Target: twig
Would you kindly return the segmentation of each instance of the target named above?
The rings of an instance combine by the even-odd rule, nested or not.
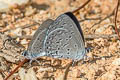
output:
[[[32,39],[32,36],[28,35],[25,35],[21,36],[10,36],[14,39],[18,38],[23,39]]]
[[[91,0],[87,0],[89,1],[86,1],[83,5],[76,9],[77,10],[72,11],[72,13],[75,13],[79,10],[85,7]]]
[[[25,59],[21,62],[20,62],[18,66],[12,71],[10,73],[4,80],[8,80],[9,77],[15,73],[18,69],[19,68],[26,62],[28,61],[28,59]]]
[[[117,34],[120,41],[120,35],[118,31],[117,24],[117,17],[118,9],[120,4],[120,0],[118,0],[118,2],[115,13],[115,31]]]
[[[88,34],[84,35],[85,39],[89,39],[102,38],[111,39],[109,38],[114,38],[118,39],[117,35],[115,34],[110,35],[98,34],[100,35],[96,34],[91,34],[87,35]],[[17,38],[24,39],[32,39],[32,36],[15,36],[17,37],[12,37],[13,39]]]
[[[108,15],[102,19],[98,22],[93,25],[92,24],[92,28],[97,25],[99,24],[108,18],[114,15],[114,9],[111,14]]]
[[[36,24],[40,25],[40,24],[36,22],[33,24],[28,24],[17,28],[23,28],[21,29],[32,27],[30,26],[38,25]]]
[[[99,19],[101,20],[91,26],[91,29],[87,32],[91,32],[93,30],[97,28],[95,26],[99,24],[108,18],[109,18],[114,15],[114,13],[115,9],[114,9],[111,14],[108,15],[102,19]]]
[[[62,80],[67,80],[67,76],[69,71],[69,68],[72,66],[73,62],[71,62],[67,65],[66,69],[64,73],[64,78],[63,76],[64,79]]]
[[[93,34],[91,35],[84,35],[85,39],[94,39],[99,38],[103,38],[107,39],[114,38],[118,39],[117,35],[115,34],[111,35],[107,35],[101,34],[102,35]]]
[[[23,28],[28,28],[32,26],[37,25],[37,24],[40,25],[39,23],[34,21],[34,23],[32,24],[28,24],[21,26],[20,26],[14,29],[20,28],[25,29]],[[1,32],[6,32],[12,30],[10,29],[6,29],[8,28],[1,30],[0,31]]]
[[[96,18],[87,18],[79,20],[79,22],[83,22],[87,20],[100,20],[102,18],[100,17]]]

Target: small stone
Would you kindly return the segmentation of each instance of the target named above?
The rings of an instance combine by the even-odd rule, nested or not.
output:
[[[112,63],[113,64],[119,66],[120,64],[120,58],[115,59]]]
[[[14,31],[10,31],[17,36],[22,36],[22,29],[20,28],[15,29]]]
[[[2,1],[0,1],[0,12],[6,12],[10,9],[7,8],[9,7],[8,4]]]
[[[0,0],[0,12],[6,12],[10,10],[10,9],[15,7],[15,5],[23,6],[21,5],[26,4],[30,1],[28,0]]]
[[[33,69],[32,68],[28,69],[27,73],[25,73],[25,69],[21,68],[19,71],[19,75],[21,79],[22,80],[37,80],[37,78]]]
[[[78,78],[80,77],[81,73],[79,69],[74,69],[73,71],[73,75],[72,73],[73,77]]]
[[[109,47],[109,51],[113,53],[117,51],[118,50],[117,45],[118,47],[118,43],[114,42],[115,43],[111,43]]]
[[[42,72],[46,71],[49,72],[53,72],[55,70],[51,67],[47,67],[47,68],[40,67],[38,70],[38,72]]]
[[[64,80],[64,75],[63,74],[59,75],[59,76],[54,79],[56,80]]]
[[[29,0],[5,0],[4,2],[8,3],[10,5],[18,4],[19,5],[25,4],[29,2]]]
[[[18,73],[20,77],[21,80],[25,80],[25,69],[23,68],[21,68]]]
[[[100,77],[102,78],[98,80],[116,80],[116,78],[115,71],[110,71],[112,72],[107,72]],[[108,75],[109,75],[109,76],[108,77]]]
[[[24,40],[21,40],[21,44],[24,45],[24,44],[28,44],[28,41],[26,39],[22,39]]]
[[[0,21],[0,27],[4,27],[5,25],[6,24],[2,21]]]
[[[38,79],[39,77],[39,80],[43,80],[48,77],[48,72],[46,71],[42,72],[38,72],[37,75]]]
[[[3,78],[1,74],[0,75],[0,80],[3,80]]]
[[[36,12],[36,11],[35,7],[34,10],[31,6],[27,8],[26,9],[25,16],[30,16]]]
[[[104,31],[105,29],[105,27],[101,27],[97,29],[96,29],[95,33],[98,34]]]
[[[31,67],[27,72],[27,74],[25,74],[25,80],[37,80],[36,74],[35,73],[33,69]]]

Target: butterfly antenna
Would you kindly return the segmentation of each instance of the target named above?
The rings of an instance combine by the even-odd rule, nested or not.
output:
[[[18,66],[12,71],[10,73],[4,80],[8,80],[9,77],[15,73],[18,69],[20,67],[26,62],[30,59],[25,59],[21,62],[20,62]]]

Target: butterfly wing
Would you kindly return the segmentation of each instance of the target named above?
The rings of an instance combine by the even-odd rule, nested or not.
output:
[[[44,21],[37,30],[33,36],[33,37],[29,44],[27,52],[28,56],[26,57],[30,58],[34,58],[39,57],[45,55],[43,52],[44,52],[43,46],[44,40],[46,36],[46,32],[51,23],[53,23],[53,20],[49,19],[45,21]],[[42,55],[42,53],[43,53],[43,54]]]
[[[80,27],[79,23],[75,17],[72,13],[68,12],[68,13],[63,14],[58,17],[50,26],[47,32],[47,36],[44,42],[45,51],[47,54],[47,56],[50,56],[56,58],[65,58],[69,59],[78,60],[82,59],[85,54],[84,38],[82,31]]]

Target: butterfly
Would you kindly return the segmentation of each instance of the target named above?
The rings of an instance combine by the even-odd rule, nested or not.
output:
[[[30,43],[29,44],[28,48],[23,54],[27,59],[34,60],[39,57],[46,56],[56,58],[60,58],[71,59],[75,61],[78,60],[76,61],[83,59],[83,58],[86,54],[85,42],[82,30],[78,21],[74,15],[70,12],[69,12],[62,14],[55,19],[56,20],[48,19],[42,23],[40,27],[38,28],[33,37]]]

